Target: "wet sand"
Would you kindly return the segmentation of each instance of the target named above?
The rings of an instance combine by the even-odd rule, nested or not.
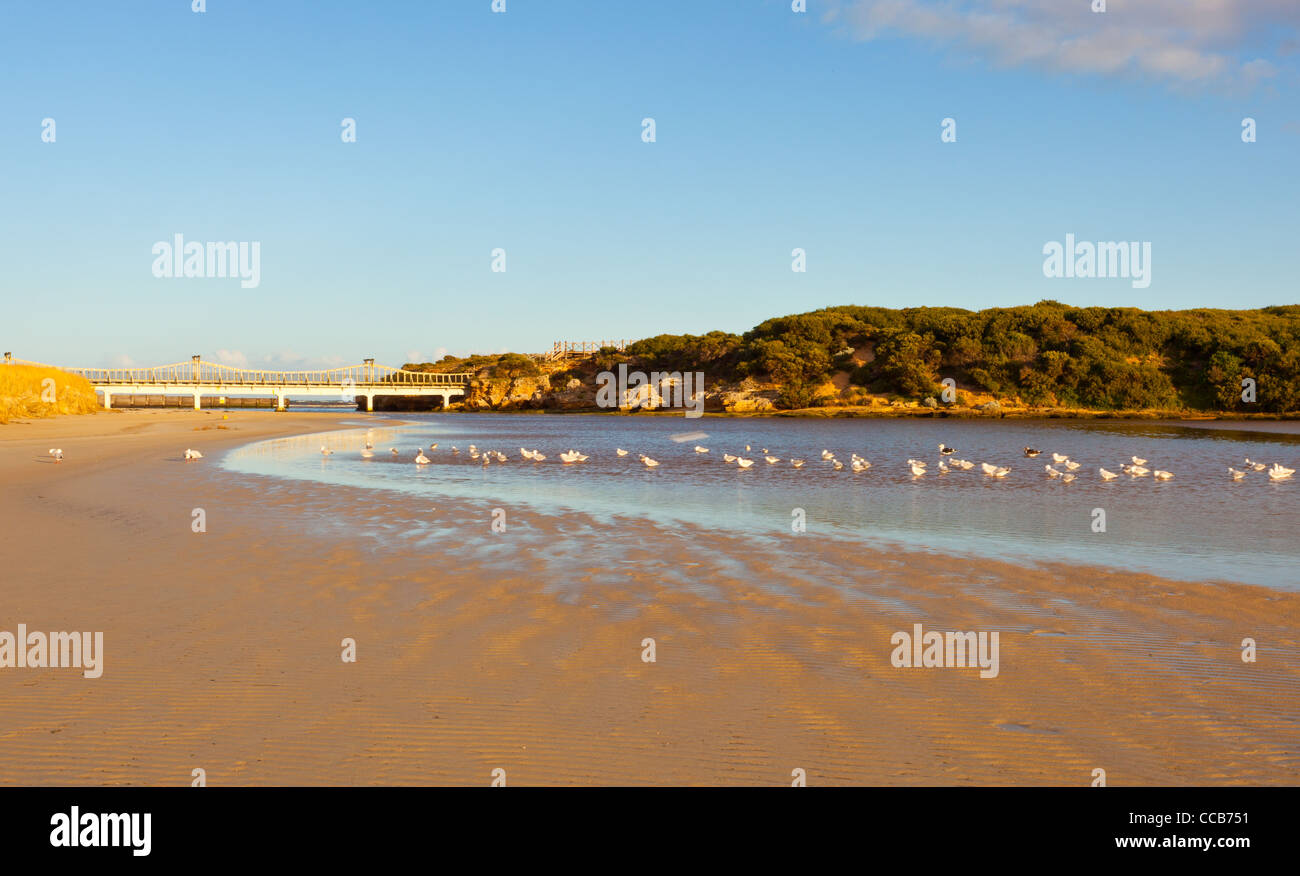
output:
[[[1111,785],[1296,784],[1300,781],[1300,595],[1229,583],[1188,584],[1145,575],[1047,565],[1033,568],[922,551],[876,551],[807,534],[748,539],[702,528],[507,509],[507,531],[493,532],[489,503],[441,502],[223,472],[215,464],[222,450],[264,437],[320,431],[366,420],[365,415],[134,411],[0,426],[0,569],[4,569],[1,629],[104,631],[104,676],[92,680],[71,669],[0,669],[0,784],[187,784],[200,766],[211,784],[488,784],[499,767],[513,784],[787,784],[798,767],[811,784],[1088,785],[1100,767]],[[902,669],[890,665],[891,635],[919,622],[928,630],[1000,631],[1000,674],[983,680],[974,669]],[[598,566],[583,551],[597,539],[621,547],[624,563]],[[1240,643],[1247,636],[1259,642],[1259,662],[1242,663]],[[357,641],[357,663],[340,660],[344,637]],[[191,532],[194,508],[204,508],[207,532]],[[654,638],[657,662],[642,662],[645,638]],[[184,463],[185,447],[201,448],[207,459]],[[53,445],[68,457],[56,466],[45,453]]]

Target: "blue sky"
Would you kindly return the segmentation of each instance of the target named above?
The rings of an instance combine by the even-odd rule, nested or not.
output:
[[[768,317],[833,305],[1000,307],[1051,298],[1082,305],[1249,307],[1296,302],[1295,235],[1300,223],[1299,5],[1290,0],[1113,0],[1097,15],[1086,0],[808,0],[807,14],[793,13],[789,0],[673,0],[643,4],[589,0],[507,0],[507,13],[493,14],[490,0],[387,2],[210,0],[201,15],[185,0],[2,2],[0,13],[0,221],[3,225],[0,344],[20,357],[67,365],[159,364],[190,356],[270,367],[325,367],[373,356],[385,364],[475,351],[544,351],[554,342],[747,329]],[[1046,279],[1041,248],[1070,234],[1087,241],[1150,241],[1153,282],[1143,290],[1122,279]],[[244,290],[237,279],[155,279],[151,247],[181,232],[188,241],[259,241],[261,285]],[[939,141],[943,118],[957,120],[957,142]],[[807,250],[807,272],[789,270],[794,247]],[[357,143],[341,142],[343,118],[356,119]],[[642,118],[655,118],[657,142],[641,142]],[[1257,143],[1240,140],[1245,116],[1258,123]],[[507,251],[506,273],[490,271],[495,247]],[[55,119],[56,142],[42,142],[42,119]]]

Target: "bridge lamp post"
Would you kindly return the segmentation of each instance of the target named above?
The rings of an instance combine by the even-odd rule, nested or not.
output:
[[[193,379],[197,385],[200,381],[201,371],[200,355],[197,354],[192,356]],[[199,410],[201,406],[201,390],[196,386],[194,393],[194,409]]]
[[[374,368],[375,358],[366,358],[363,360],[365,367],[364,381],[368,386],[374,383]],[[373,412],[373,404],[374,394],[373,391],[366,393],[367,409],[368,412]]]

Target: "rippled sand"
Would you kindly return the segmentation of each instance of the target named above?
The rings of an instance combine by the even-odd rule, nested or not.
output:
[[[213,464],[222,449],[269,435],[311,431],[358,420],[357,415],[159,412],[149,410],[6,427],[0,433],[0,568],[4,568],[1,629],[104,630],[104,677],[89,681],[73,670],[0,669],[0,782],[32,784],[188,784],[194,767],[205,768],[210,784],[487,784],[498,767],[512,784],[789,784],[792,769],[806,769],[809,784],[1089,784],[1100,767],[1111,784],[1298,783],[1300,763],[1295,727],[1300,716],[1300,595],[1240,585],[1172,582],[1145,575],[1046,565],[1034,568],[923,551],[880,552],[804,534],[750,539],[697,527],[507,509],[507,530],[493,533],[489,503],[443,501],[232,474]],[[1001,674],[981,680],[975,670],[893,668],[889,636],[916,623],[935,630],[1000,630]],[[1243,637],[1259,641],[1258,663],[1240,661]],[[342,638],[357,640],[358,663],[340,661]],[[179,458],[187,445],[202,448],[208,458],[188,465]],[[191,511],[206,510],[207,533],[191,533]],[[44,453],[57,439],[68,459],[56,467]],[[657,663],[641,661],[646,637],[655,638]]]

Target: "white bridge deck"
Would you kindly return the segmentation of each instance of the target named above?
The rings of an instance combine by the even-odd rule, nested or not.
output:
[[[195,409],[199,409],[202,395],[223,395],[276,396],[278,409],[284,410],[287,396],[343,399],[366,397],[367,410],[372,410],[375,396],[440,396],[445,406],[453,396],[463,396],[473,374],[467,372],[447,373],[417,372],[377,365],[369,358],[359,365],[332,369],[308,371],[280,371],[245,369],[203,361],[196,355],[191,361],[144,368],[59,368],[64,371],[86,378],[103,397],[104,408],[111,408],[113,395],[136,394],[193,395]],[[5,363],[55,367],[14,359],[6,353]]]

